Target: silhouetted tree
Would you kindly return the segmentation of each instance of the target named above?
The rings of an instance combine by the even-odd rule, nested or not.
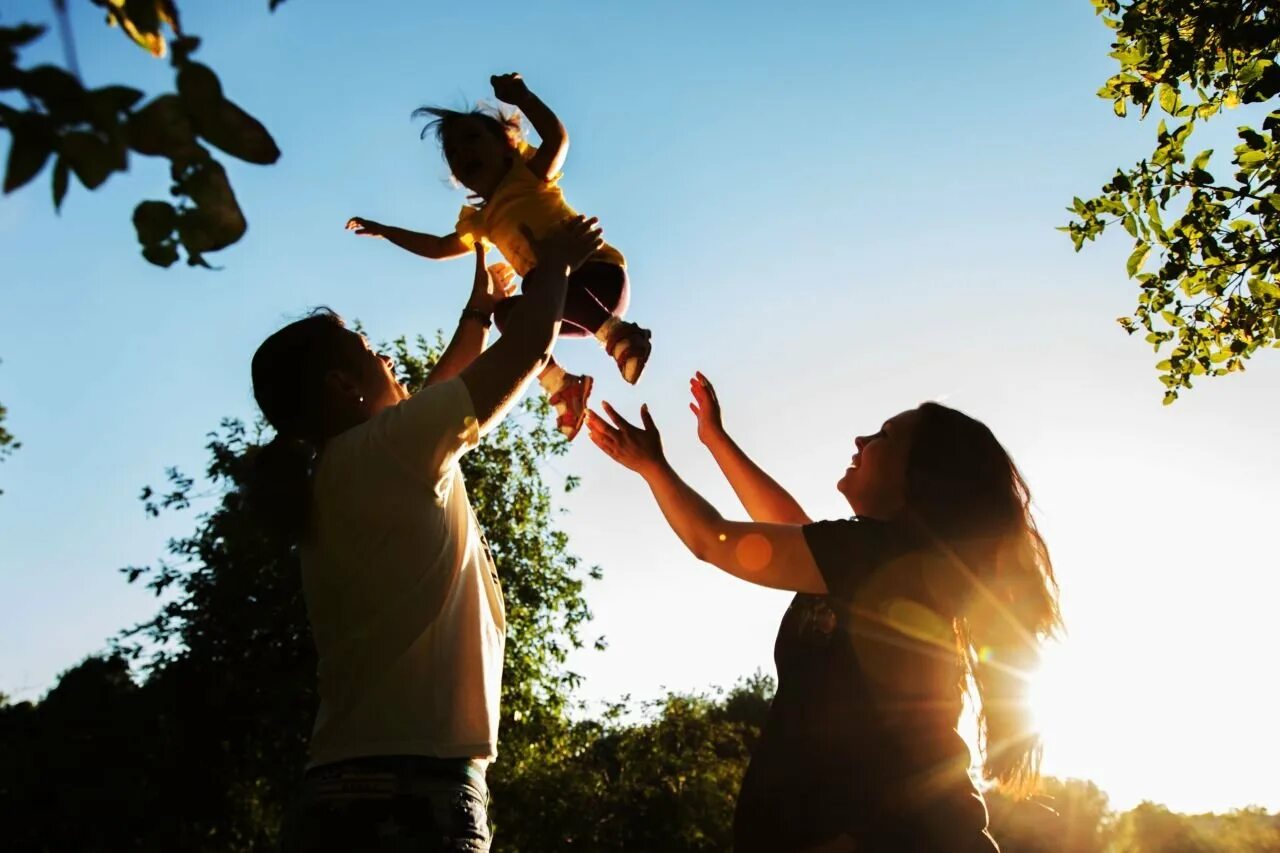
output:
[[[706,853],[731,849],[733,805],[773,694],[773,680],[758,674],[721,696],[673,694],[637,709],[626,701],[610,707],[601,719],[576,723],[542,761],[529,763],[494,791],[495,817],[500,849],[520,853],[569,850],[598,851],[662,851],[666,853]]]

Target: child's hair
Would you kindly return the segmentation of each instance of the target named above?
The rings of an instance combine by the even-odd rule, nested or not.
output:
[[[477,120],[496,137],[503,141],[515,152],[524,140],[524,130],[519,112],[509,112],[486,105],[480,105],[469,110],[462,111],[430,106],[424,106],[417,109],[412,114],[414,118],[427,117],[431,119],[422,129],[419,137],[425,139],[428,134],[434,133],[443,150],[447,135],[461,120],[470,119]]]

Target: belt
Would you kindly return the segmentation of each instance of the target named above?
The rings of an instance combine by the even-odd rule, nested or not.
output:
[[[464,784],[472,788],[483,800],[488,798],[488,790],[485,777],[487,761],[467,758],[440,758],[425,756],[394,755],[390,756],[370,756],[343,760],[311,768],[305,774],[303,788],[308,796],[324,799],[376,799],[423,796],[439,791],[442,785]]]

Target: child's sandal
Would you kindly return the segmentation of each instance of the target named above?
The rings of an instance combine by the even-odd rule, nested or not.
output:
[[[609,336],[606,346],[606,351],[615,361],[624,380],[633,385],[638,382],[651,353],[651,332],[631,322],[620,322]]]
[[[557,413],[556,427],[570,442],[574,439],[584,424],[587,411],[587,402],[592,388],[593,380],[591,376],[578,376],[566,374],[562,388],[548,398]]]

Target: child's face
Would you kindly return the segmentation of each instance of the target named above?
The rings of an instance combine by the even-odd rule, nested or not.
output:
[[[444,155],[454,177],[467,188],[481,197],[489,197],[507,171],[511,150],[504,140],[478,118],[468,116],[451,125],[443,143]]]

